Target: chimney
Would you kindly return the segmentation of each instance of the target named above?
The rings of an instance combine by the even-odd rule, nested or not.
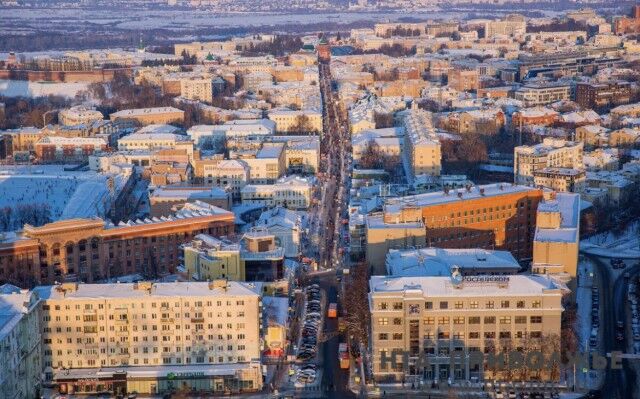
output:
[[[462,192],[458,192],[457,194],[458,198],[462,199],[463,195],[463,193]]]
[[[485,190],[484,188],[480,188],[479,191],[481,196],[484,196],[485,194]]]

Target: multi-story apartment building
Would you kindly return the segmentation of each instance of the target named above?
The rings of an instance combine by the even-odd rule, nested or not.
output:
[[[236,155],[249,166],[249,179],[252,184],[271,184],[286,173],[286,160],[285,143],[264,143],[260,149],[254,153],[250,152],[245,155],[241,152]]]
[[[564,100],[569,100],[571,97],[571,89],[569,84],[555,83],[528,83],[515,91],[514,98],[517,100],[522,101],[525,107],[530,107],[541,106]]]
[[[90,124],[93,122],[103,120],[104,117],[102,113],[91,107],[81,106],[75,106],[70,108],[62,110],[58,113],[58,119],[60,124],[67,126],[73,126],[86,124]]]
[[[249,182],[249,167],[243,160],[221,160],[219,161],[203,165],[203,177],[205,183],[230,191],[233,199],[237,200],[241,198],[241,190]]]
[[[151,133],[143,132],[138,132],[123,137],[118,140],[118,149],[121,151],[144,150],[169,149],[183,149],[192,154],[193,152],[193,143],[188,135],[160,131]]]
[[[588,109],[594,109],[599,110],[630,103],[632,97],[631,84],[625,81],[611,81],[602,83],[577,83],[575,91],[576,95],[576,102],[582,107]]]
[[[262,375],[260,367],[261,337],[261,285],[256,283],[243,283],[218,280],[211,282],[89,284],[67,283],[57,285],[36,287],[34,291],[41,301],[44,374],[47,380],[56,383],[62,394],[89,394],[107,391],[116,396],[134,392],[154,395],[177,389],[207,391],[216,393],[256,391],[262,387]]]
[[[420,110],[411,110],[404,118],[403,124],[405,128],[404,145],[404,153],[411,168],[411,172],[413,176],[424,174],[435,176],[439,176],[441,172],[441,146],[438,138],[432,123],[432,113]]]
[[[516,184],[521,184],[530,185],[534,184],[534,172],[546,168],[563,168],[584,169],[583,156],[583,143],[550,138],[544,138],[543,143],[530,146],[519,146],[514,149],[514,176]]]
[[[586,173],[584,169],[562,168],[545,167],[541,169],[534,171],[534,186],[551,189],[557,192],[581,192],[586,184]]]
[[[103,279],[136,273],[154,276],[174,272],[180,262],[181,251],[179,246],[201,233],[222,236],[232,234],[235,225],[233,213],[199,202],[187,204],[179,211],[168,217],[123,222],[117,225],[98,219],[73,219],[55,222],[35,227],[26,224],[21,234],[0,238],[0,279],[28,286],[53,283],[57,281],[78,281],[93,282]]]
[[[169,216],[174,213],[174,210],[181,208],[188,202],[201,201],[230,211],[232,205],[230,192],[217,187],[184,185],[168,185],[156,189],[149,195],[150,217],[156,217]]]
[[[180,96],[186,99],[211,103],[213,98],[213,79],[209,76],[191,76],[191,77],[180,79]]]
[[[477,90],[479,87],[479,74],[478,70],[474,69],[466,69],[461,67],[449,70],[448,75],[448,86],[456,90],[461,91],[466,91]]]
[[[539,350],[549,356],[560,349],[559,340],[563,307],[561,303],[562,291],[551,279],[537,275],[492,276],[463,276],[455,272],[449,277],[393,277],[375,276],[371,278],[369,298],[371,317],[371,353],[374,378],[379,381],[450,381],[492,378],[501,379],[499,368],[485,367],[483,355],[507,352],[521,348],[526,351]],[[543,369],[524,373],[522,380],[560,379],[559,365],[548,364]]]
[[[174,107],[157,107],[155,108],[151,108],[129,109],[120,111],[110,114],[110,120],[115,121],[121,120],[130,121],[143,125],[158,124],[180,124],[184,123],[184,111],[181,110]]]
[[[570,280],[576,278],[577,272],[580,232],[580,195],[571,193],[550,193],[548,197],[538,205],[536,220],[536,228],[533,246],[533,252],[532,271],[536,273],[564,275]]]
[[[41,383],[40,378],[43,367],[42,363],[41,338],[41,322],[38,310],[38,299],[33,293],[8,284],[0,286],[0,361],[2,365],[0,369],[0,384],[3,398],[34,398],[40,396]]]
[[[388,200],[384,206],[382,215],[371,215],[367,224],[367,243],[366,252],[367,262],[372,265],[374,272],[383,273],[385,257],[389,249],[423,246],[446,248],[478,248],[508,250],[519,260],[531,258],[533,233],[535,228],[535,214],[538,203],[542,198],[542,191],[535,188],[505,183],[496,183],[482,186],[470,186],[460,189],[426,193]]]
[[[0,135],[4,140],[5,144],[4,145],[6,155],[13,155],[17,152],[35,152],[35,144],[44,136],[41,129],[34,127],[25,127],[23,128],[12,129],[0,131]]]
[[[37,157],[40,161],[45,163],[54,162],[62,162],[87,161],[89,156],[94,155],[107,150],[108,146],[106,141],[102,138],[94,138],[82,137],[70,138],[54,136],[45,136],[35,144],[35,152]]]
[[[503,20],[491,21],[486,22],[484,27],[485,29],[485,38],[492,38],[495,36],[518,36],[526,34],[526,22],[523,16],[517,15],[512,15]]]

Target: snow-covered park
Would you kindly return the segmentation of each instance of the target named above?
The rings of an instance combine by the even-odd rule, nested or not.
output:
[[[36,166],[32,167],[3,168],[0,178],[0,231],[9,231],[21,228],[23,224],[41,225],[56,220],[83,217],[102,216],[109,204],[109,192],[107,188],[107,177],[96,173],[64,171],[62,166]]]
[[[606,232],[593,236],[581,241],[580,246],[581,252],[599,256],[625,258],[640,258],[640,220],[636,220],[628,225],[622,233],[618,234],[611,232]]]

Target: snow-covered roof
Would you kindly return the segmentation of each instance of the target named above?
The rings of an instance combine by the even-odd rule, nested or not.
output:
[[[177,108],[173,107],[154,107],[152,108],[147,108],[129,109],[123,110],[110,114],[111,117],[117,117],[121,118],[128,117],[133,117],[147,115],[160,114],[178,112],[183,113],[183,111]]]
[[[535,232],[534,241],[543,242],[567,242],[572,243],[578,241],[579,235],[580,203],[580,195],[575,193],[555,193],[555,199],[546,200],[538,204],[537,213],[560,213],[560,224],[559,228],[545,228],[537,227]]]
[[[26,313],[28,313],[34,302],[31,292],[19,288],[9,284],[0,285],[0,341],[2,341],[13,329],[19,322]]]
[[[35,287],[33,291],[43,300],[72,300],[101,299],[132,298],[159,297],[189,297],[212,296],[259,296],[261,292],[258,284],[232,281],[226,281],[225,283],[217,284],[206,282],[189,282],[155,283],[144,284],[138,283],[94,284],[88,284],[80,283],[69,286],[63,285],[41,286]],[[66,286],[71,288],[64,291]]]
[[[523,193],[536,191],[538,189],[522,185],[516,185],[509,183],[495,183],[491,184],[470,187],[469,192],[464,188],[449,191],[448,193],[442,191],[426,193],[390,199],[385,203],[385,212],[396,212],[407,206],[423,207],[452,202],[483,198],[518,193]]]
[[[463,274],[492,273],[498,272],[508,274],[517,272],[521,267],[509,251],[495,251],[476,248],[472,249],[456,249],[422,248],[420,249],[398,250],[391,249],[386,257],[387,274],[391,276],[450,276],[453,268],[456,266],[460,268]]]
[[[431,298],[444,297],[486,297],[494,299],[502,295],[509,296],[538,296],[548,294],[561,296],[561,291],[557,284],[546,276],[536,275],[513,275],[508,277],[508,282],[500,285],[488,283],[463,283],[458,286],[453,284],[450,276],[404,277],[372,276],[370,280],[371,294],[374,296],[388,294],[394,295],[411,292],[421,292],[423,296]]]
[[[287,324],[289,303],[289,299],[286,297],[263,296],[262,300],[265,323],[267,325],[273,323],[282,326],[286,326]]]

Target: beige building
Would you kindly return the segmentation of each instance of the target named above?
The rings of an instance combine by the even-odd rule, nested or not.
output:
[[[559,192],[581,192],[586,184],[586,174],[584,169],[560,168],[547,168],[549,167],[534,171],[534,185],[537,187],[547,188]]]
[[[222,160],[211,164],[205,164],[203,167],[203,175],[205,183],[227,190],[231,193],[233,199],[239,199],[241,190],[249,182],[249,168],[242,160]]]
[[[492,38],[495,36],[518,36],[526,34],[526,22],[523,16],[517,15],[512,15],[503,20],[491,21],[485,23],[485,38]]]
[[[228,389],[235,392],[260,390],[262,383],[261,373],[248,366],[253,363],[259,365],[261,342],[260,299],[261,285],[217,280],[212,282],[92,284],[67,283],[60,285],[35,287],[34,291],[41,300],[44,372],[48,380],[58,383],[61,393],[89,393],[107,390],[116,395],[135,391],[142,394],[156,394],[168,391],[174,381],[181,388],[220,392]],[[97,372],[108,372],[110,367],[125,375],[113,376],[113,383],[101,382]],[[116,383],[117,378],[125,380],[120,384]]]
[[[184,78],[180,80],[180,96],[186,99],[211,103],[213,99],[213,79],[210,77],[205,76],[201,77],[194,77]]]
[[[478,70],[474,69],[469,69],[458,68],[449,70],[448,75],[448,86],[456,90],[461,91],[466,91],[477,90],[479,87],[479,74]]]
[[[110,114],[110,120],[115,121],[121,120],[128,121],[132,121],[142,125],[159,124],[180,124],[184,123],[184,111],[181,110],[174,107],[157,107],[155,108],[151,108],[129,109],[120,111]]]
[[[583,156],[584,143],[551,138],[544,138],[543,143],[530,146],[519,146],[514,149],[514,173],[516,184],[534,184],[534,172],[546,168],[563,168],[584,169]]]
[[[432,117],[431,113],[420,110],[411,110],[404,118],[405,135],[404,146],[404,152],[406,157],[408,157],[408,163],[411,167],[411,171],[414,176],[422,174],[426,174],[434,176],[439,176],[441,172],[441,146],[432,123]]]
[[[33,293],[8,284],[0,286],[0,361],[2,365],[0,369],[0,384],[3,398],[38,398],[41,387],[42,355],[41,348],[41,323],[37,303],[38,299]]]
[[[569,100],[571,96],[571,89],[568,84],[546,83],[530,83],[516,90],[514,97],[517,100],[522,101],[525,107],[531,107],[542,106],[563,100]]]
[[[393,277],[375,276],[371,278],[369,300],[371,316],[371,352],[374,378],[379,381],[403,381],[407,382],[461,380],[500,378],[498,370],[483,367],[482,354],[507,352],[522,347],[526,350],[543,350],[549,356],[551,351],[559,351],[559,343],[554,347],[551,339],[559,339],[563,307],[561,303],[562,292],[549,278],[537,275],[492,276],[463,276],[455,271],[451,276],[435,277]],[[529,371],[520,380],[559,379],[560,372],[548,373],[549,367],[545,367],[546,372]],[[390,361],[397,352],[396,362]]]
[[[268,112],[269,119],[275,122],[275,128],[276,132],[289,133],[291,132],[302,133],[314,132],[319,133],[323,131],[323,126],[322,113],[315,110],[305,110],[275,109]]]
[[[177,209],[181,209],[186,203],[200,201],[226,210],[230,210],[232,204],[231,193],[218,187],[200,186],[169,185],[156,188],[149,196],[150,212],[151,217],[171,216]]]
[[[539,204],[536,217],[536,229],[534,239],[532,269],[534,273],[564,275],[568,280],[576,278],[579,247],[580,195],[571,193],[550,193],[544,201]]]
[[[103,114],[92,107],[79,106],[75,106],[68,109],[61,110],[58,114],[58,119],[60,124],[67,126],[74,126],[84,124],[89,124],[93,122],[103,120],[104,117]]]

